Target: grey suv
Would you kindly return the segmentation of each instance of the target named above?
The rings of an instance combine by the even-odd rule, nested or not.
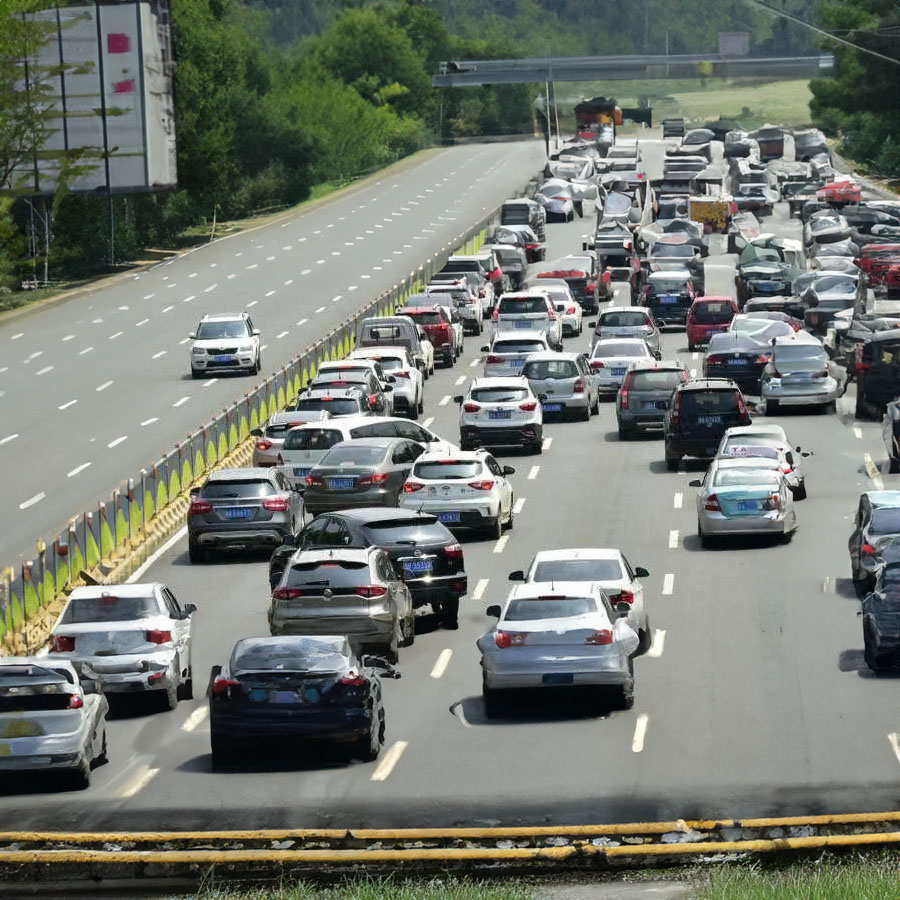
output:
[[[616,398],[616,414],[619,439],[626,439],[643,429],[662,429],[673,392],[681,384],[689,380],[689,374],[683,363],[678,360],[658,361],[647,359],[633,362],[626,372]]]

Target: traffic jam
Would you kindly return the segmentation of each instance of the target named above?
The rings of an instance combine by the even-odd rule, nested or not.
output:
[[[463,631],[479,668],[484,717],[501,721],[521,696],[579,694],[599,718],[631,709],[640,690],[640,657],[653,653],[656,594],[629,546],[574,545],[561,530],[540,531],[541,549],[510,573],[503,594],[483,599],[486,572],[468,562],[478,545],[514,554],[525,492],[543,468],[563,480],[578,474],[554,469],[552,439],[601,444],[616,455],[650,445],[659,464],[647,478],[680,472],[701,552],[788,544],[803,525],[809,455],[828,451],[799,444],[791,419],[817,410],[837,428],[847,386],[856,385],[855,420],[881,420],[890,473],[900,470],[900,200],[878,199],[835,166],[823,137],[813,130],[716,131],[666,119],[661,141],[617,137],[615,124],[601,115],[551,153],[531,195],[506,201],[480,250],[451,256],[441,272],[388,316],[361,320],[349,358],[323,363],[302,391],[255,431],[251,466],[215,469],[191,494],[186,517],[186,563],[193,568],[269,561],[259,578],[269,630],[220,647],[212,670],[194,667],[194,603],[180,601],[181,587],[155,581],[76,587],[54,626],[47,655],[0,659],[0,772],[60,769],[85,789],[95,767],[117,751],[107,739],[107,717],[140,702],[162,712],[206,695],[212,771],[229,771],[260,754],[309,753],[374,763],[382,752],[391,712],[387,681],[402,677],[405,648],[445,631]],[[849,567],[858,600],[865,664],[873,673],[900,672],[900,491],[885,488],[861,492],[849,537]],[[192,377],[220,369],[255,375],[262,365],[258,330],[248,313],[204,315],[188,349]],[[587,508],[600,502],[601,477],[591,472],[582,489]]]

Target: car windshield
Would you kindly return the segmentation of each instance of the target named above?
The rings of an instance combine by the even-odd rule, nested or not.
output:
[[[73,598],[60,619],[60,624],[69,624],[96,623],[132,620],[160,614],[159,603],[153,594],[145,596],[134,596],[124,597],[110,596]]]
[[[609,358],[614,357],[637,358],[647,358],[651,356],[649,349],[643,341],[600,341],[594,346],[593,358]]]
[[[284,586],[293,587],[308,585],[323,588],[343,588],[371,584],[368,561],[352,560],[336,560],[330,559],[311,562],[303,562],[290,566]]]
[[[873,509],[869,531],[874,534],[900,534],[900,508],[888,508]]]
[[[681,397],[681,410],[683,415],[700,415],[719,414],[738,410],[738,399],[736,393],[732,390],[691,390],[682,392]]]
[[[620,311],[622,312],[609,312],[602,315],[600,321],[600,327],[634,327],[648,325],[646,313],[640,312]]]
[[[724,302],[707,302],[694,304],[691,310],[691,314],[693,319],[698,322],[711,323],[726,323],[731,321],[734,316],[734,308],[730,303]]]
[[[206,499],[252,499],[269,496],[277,492],[274,487],[267,479],[226,480],[209,481],[202,489],[201,496]]]
[[[780,475],[772,470],[747,468],[718,469],[713,481],[713,486],[718,487],[741,486],[754,486],[775,487],[779,485]]]
[[[320,461],[319,466],[337,466],[342,464],[365,465],[374,465],[383,460],[387,452],[387,448],[362,444],[358,442],[347,442],[343,445],[338,445],[329,450]]]
[[[327,450],[344,439],[343,433],[339,430],[319,428],[299,429],[289,431],[285,439],[284,450]]]
[[[828,359],[827,354],[821,346],[815,345],[794,344],[782,345],[776,344],[774,354],[776,366],[779,362],[814,362],[821,362],[823,367],[827,365]]]
[[[437,310],[419,310],[413,311],[406,309],[401,309],[398,314],[408,316],[413,319],[419,324],[424,326],[427,325],[441,324],[443,320],[440,314]]]
[[[545,344],[539,341],[530,341],[498,340],[491,346],[490,354],[516,354],[525,355],[541,351],[547,349]]]
[[[687,244],[668,244],[656,242],[651,248],[650,253],[650,257],[666,257],[689,258],[694,255],[694,250],[692,246]]]
[[[504,206],[501,211],[501,221],[505,224],[530,224],[531,211],[529,207],[524,205],[512,205],[510,206]]]
[[[597,612],[597,601],[591,597],[580,598],[562,597],[564,598],[530,599],[515,599],[509,602],[503,620],[507,622],[518,621],[529,621],[575,617]]]
[[[482,463],[478,460],[460,460],[446,459],[446,460],[419,462],[413,467],[413,476],[424,479],[451,480],[464,480],[476,477],[482,470]]]
[[[579,371],[576,363],[571,360],[534,360],[526,363],[522,372],[523,376],[529,379],[566,379],[578,377]]]
[[[633,373],[629,387],[635,391],[673,391],[684,379],[684,374],[682,370],[656,370],[652,371],[640,371]]]
[[[811,286],[817,293],[837,293],[851,295],[855,294],[857,287],[855,279],[844,276],[826,276],[816,280]]]
[[[499,307],[499,314],[508,315],[515,315],[529,313],[547,313],[547,307],[546,300],[542,297],[512,298],[505,297],[501,299]]]
[[[350,415],[361,412],[361,406],[358,398],[336,398],[325,396],[300,398],[295,405],[296,411],[314,411],[327,410],[333,415]]]
[[[470,399],[477,402],[487,402],[491,403],[500,402],[510,402],[526,400],[530,394],[529,389],[522,387],[492,387],[488,388],[479,388],[473,389],[470,393]]]
[[[614,581],[623,578],[622,567],[620,561],[616,559],[580,558],[582,559],[563,559],[539,561],[530,576],[530,582],[597,581]]]
[[[248,331],[245,323],[241,320],[236,320],[232,321],[212,321],[202,322],[197,331],[197,340],[213,340],[227,338],[244,338],[248,336]]]
[[[249,672],[341,672],[347,667],[347,659],[342,654],[336,651],[325,642],[311,638],[293,638],[280,640],[264,639],[256,641],[240,642],[233,651],[230,668],[233,674],[238,675]]]

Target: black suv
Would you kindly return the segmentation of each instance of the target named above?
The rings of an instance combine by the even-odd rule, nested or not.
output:
[[[742,394],[735,382],[729,379],[716,379],[708,378],[689,381],[676,388],[670,400],[664,423],[665,457],[667,468],[671,471],[677,471],[682,457],[687,456],[711,460],[716,454],[719,443],[727,428],[751,424],[751,419]]]
[[[880,568],[873,591],[862,600],[862,619],[866,664],[873,671],[885,671],[900,672],[900,563],[890,563]]]
[[[854,368],[857,383],[856,407],[855,412],[856,418],[880,418],[889,402],[900,396],[900,335],[894,330],[876,332],[856,348],[856,355]]]
[[[415,608],[430,602],[435,613],[441,616],[444,625],[453,628],[457,626],[459,599],[467,593],[467,581],[462,547],[451,533],[434,515],[396,508],[360,508],[319,515],[292,540],[288,540],[272,555],[269,565],[269,586],[277,586],[285,568],[296,549],[319,549],[331,547],[377,547],[386,551],[411,593]]]

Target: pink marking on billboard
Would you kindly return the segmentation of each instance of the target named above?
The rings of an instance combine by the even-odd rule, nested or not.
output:
[[[107,49],[110,54],[130,52],[130,42],[129,35],[124,33],[109,33],[107,36]]]
[[[113,83],[113,94],[129,94],[134,92],[134,80],[130,79]]]

